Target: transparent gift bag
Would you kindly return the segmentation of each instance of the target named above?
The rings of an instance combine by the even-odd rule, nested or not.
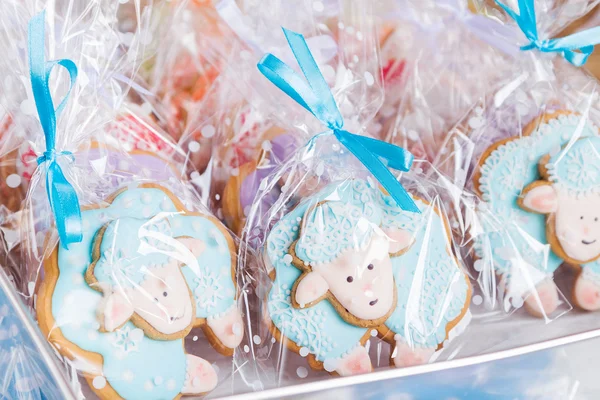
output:
[[[140,132],[140,126],[151,126],[143,117],[130,119],[136,108],[122,104],[129,87],[122,78],[112,79],[113,68],[129,63],[127,70],[134,71],[137,57],[135,36],[125,51],[112,24],[114,8],[100,4],[86,5],[71,2],[49,6],[48,11],[34,14],[35,7],[24,4],[19,15],[24,25],[15,27],[14,58],[26,59],[10,78],[19,79],[19,73],[28,75],[20,99],[29,91],[36,111],[29,118],[42,124],[29,134],[42,149],[22,209],[20,237],[23,259],[19,272],[24,288],[19,288],[35,310],[39,329],[57,352],[70,376],[74,391],[84,398],[175,398],[231,390],[229,383],[233,378],[232,356],[244,333],[236,279],[237,242],[233,235],[202,204],[193,184],[180,174],[186,170],[184,152],[171,142],[157,143],[158,134],[150,138]],[[56,26],[76,35],[52,35]],[[45,55],[64,58],[48,62]],[[97,37],[104,37],[103,46],[97,47]],[[24,53],[16,44],[27,43]]]
[[[379,74],[375,25],[363,17],[369,6],[361,2],[350,4],[322,3],[323,7],[305,8],[300,6],[301,2],[282,3],[278,1],[270,1],[271,6],[251,2],[237,2],[226,0],[217,3],[218,12],[238,38],[224,72],[221,77],[229,89],[225,98],[230,101],[218,124],[221,130],[215,150],[211,202],[232,229],[241,233],[256,193],[261,186],[264,178],[283,162],[312,135],[315,123],[289,111],[289,99],[280,99],[288,107],[279,107],[271,101],[275,91],[256,70],[256,64],[267,51],[293,65],[293,55],[280,31],[282,25],[289,26],[305,35],[308,45],[327,82],[339,93],[347,118],[347,124],[358,127],[365,120],[370,119],[383,95]],[[279,190],[280,185],[273,190],[270,202]],[[301,19],[297,14],[302,9]]]
[[[413,156],[402,148],[344,130],[343,110],[329,88],[302,35],[283,29],[308,84],[293,69],[269,53],[260,61],[259,70],[272,82],[328,127],[316,135],[265,178],[251,208],[242,237],[241,249],[246,250],[240,262],[247,267],[241,272],[246,284],[252,318],[247,337],[252,338],[236,356],[237,362],[254,361],[254,370],[246,369],[245,379],[255,383],[255,388],[286,386],[305,380],[327,379],[330,374],[345,376],[368,373],[376,368],[407,367],[433,362],[444,353],[444,348],[467,329],[470,319],[471,285],[462,261],[456,256],[451,228],[447,218],[445,198],[436,182],[425,178],[422,160],[413,164]],[[277,186],[281,189],[274,202],[265,201]],[[400,184],[392,170],[401,171]],[[301,118],[301,110],[289,110]]]
[[[502,319],[524,308],[533,316],[541,317],[546,324],[574,308],[581,310],[596,310],[599,305],[593,300],[598,292],[595,269],[596,259],[594,225],[595,177],[597,122],[597,81],[580,67],[589,54],[589,32],[547,41],[535,40],[536,14],[532,1],[520,1],[518,13],[505,6],[506,12],[514,18],[531,44],[511,60],[515,74],[481,101],[473,105],[470,111],[450,132],[436,164],[456,187],[464,187],[463,206],[456,211],[465,241],[460,246],[472,259],[481,305],[490,318]],[[538,26],[540,38],[546,37],[541,22]]]

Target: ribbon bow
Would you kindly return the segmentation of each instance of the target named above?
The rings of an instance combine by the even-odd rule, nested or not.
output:
[[[28,32],[28,44],[31,84],[39,119],[45,136],[46,150],[38,159],[38,164],[47,163],[46,182],[46,188],[49,201],[53,213],[61,244],[66,248],[72,243],[80,242],[82,238],[82,223],[79,202],[75,189],[66,179],[56,157],[63,155],[72,155],[68,152],[59,152],[55,151],[56,133],[56,119],[65,106],[71,90],[77,77],[77,68],[74,62],[67,59],[45,62],[45,10],[31,19]],[[57,65],[66,69],[70,76],[70,88],[59,106],[55,110],[49,87],[49,81],[52,70]]]
[[[261,73],[274,84],[328,127],[339,141],[370,171],[403,210],[421,213],[411,197],[380,159],[384,159],[389,167],[405,172],[409,171],[413,161],[413,155],[408,151],[395,145],[374,139],[353,134],[343,129],[343,118],[336,104],[333,96],[310,51],[303,35],[282,28],[288,43],[307,81],[301,78],[295,71],[272,54],[266,54],[257,66]]]
[[[518,0],[519,14],[514,11],[498,0],[495,2],[513,19],[514,19],[529,41],[529,44],[521,47],[521,50],[527,50],[536,49],[542,52],[554,52],[559,53],[569,62],[575,66],[579,67],[585,64],[588,58],[593,51],[594,45],[600,43],[600,27],[597,27],[583,31],[561,38],[544,40],[540,40],[538,36],[534,4],[534,0]]]

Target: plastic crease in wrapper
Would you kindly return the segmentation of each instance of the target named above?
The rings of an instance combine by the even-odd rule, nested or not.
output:
[[[19,117],[32,123],[26,133],[42,151],[35,151],[39,165],[33,174],[21,212],[20,225],[21,266],[17,272],[23,295],[35,310],[39,328],[63,362],[74,390],[85,398],[165,399],[188,395],[229,393],[236,377],[231,357],[244,335],[243,313],[235,274],[238,243],[233,234],[203,206],[194,185],[181,174],[191,168],[184,152],[134,105],[124,100],[133,81],[112,76],[118,71],[125,75],[137,71],[145,24],[156,10],[146,3],[140,11],[137,30],[124,47],[113,16],[116,11],[111,5],[68,2],[48,8],[45,13],[31,14],[36,8],[28,4],[14,4],[15,15],[6,15],[6,22],[17,14],[22,25],[3,24],[2,38],[13,37],[7,48],[14,66],[5,82],[17,81],[26,76],[22,90],[15,95],[11,110],[21,110]],[[67,67],[71,80],[62,71],[53,73],[51,79],[38,79],[48,75],[54,59],[62,59],[58,64]],[[23,114],[23,100],[33,101],[33,114]],[[56,35],[56,27],[76,34]],[[27,43],[27,52],[20,51],[17,43]],[[97,46],[97,37],[104,38],[102,47]]]

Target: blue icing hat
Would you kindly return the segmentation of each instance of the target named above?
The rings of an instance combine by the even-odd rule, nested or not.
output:
[[[585,137],[577,140],[570,146],[565,147],[564,151],[559,152],[551,156],[545,168],[548,170],[549,180],[560,190],[565,190],[569,193],[577,195],[580,194],[587,194],[600,191],[600,137]]]
[[[319,204],[307,211],[304,218],[300,237],[296,245],[295,250],[298,257],[306,262],[319,263],[328,262],[336,258],[347,249],[355,249],[364,248],[369,242],[375,230],[379,228],[382,218],[380,209],[370,202],[361,205],[336,201],[328,201]]]
[[[168,263],[171,257],[168,253],[175,251],[170,242],[172,238],[171,227],[168,218],[157,216],[151,219],[139,219],[126,217],[113,220],[107,226],[102,236],[100,247],[100,255],[94,267],[94,275],[99,282],[105,282],[114,285],[129,287],[139,285],[151,272],[154,267]]]

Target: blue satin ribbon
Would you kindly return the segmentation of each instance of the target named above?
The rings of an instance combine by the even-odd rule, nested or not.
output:
[[[519,14],[518,14],[500,1],[496,0],[496,3],[513,19],[514,19],[529,41],[529,44],[521,47],[521,50],[529,50],[536,49],[540,51],[548,53],[553,52],[560,53],[567,61],[576,66],[581,66],[585,64],[588,58],[593,51],[594,45],[600,43],[600,27],[596,27],[561,38],[544,40],[540,40],[538,36],[536,18],[534,4],[534,0],[518,0]]]
[[[284,29],[283,30],[292,51],[306,79],[302,79],[295,71],[272,54],[266,54],[257,66],[262,74],[280,89],[311,113],[332,131],[335,136],[353,155],[359,159],[381,184],[403,210],[420,213],[420,211],[411,197],[388,169],[388,167],[405,172],[409,171],[413,161],[413,155],[408,151],[395,145],[374,139],[354,134],[342,129],[344,121],[328,85],[321,73],[310,51],[303,35]]]
[[[38,159],[38,164],[46,163],[46,188],[49,201],[53,213],[61,244],[67,249],[70,243],[82,242],[82,222],[79,201],[75,190],[66,178],[56,158],[65,155],[72,157],[71,152],[57,152],[55,148],[56,142],[56,120],[65,106],[72,88],[77,78],[77,67],[73,61],[66,59],[46,62],[45,57],[45,11],[33,17],[30,21],[28,42],[30,73],[32,89],[40,122],[44,132],[46,145],[46,151]],[[66,69],[70,76],[70,88],[59,106],[55,110],[49,86],[49,81],[52,70],[57,65]]]

